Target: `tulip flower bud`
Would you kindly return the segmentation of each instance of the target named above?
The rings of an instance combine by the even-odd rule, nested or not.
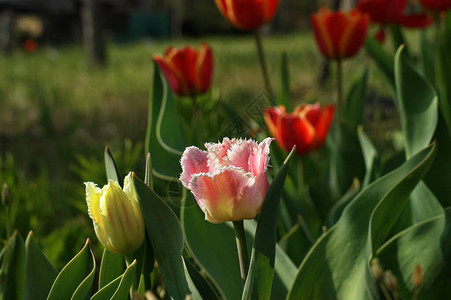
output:
[[[215,0],[217,6],[221,13],[231,24],[240,29],[246,31],[254,30],[269,22],[274,18],[279,2],[279,0],[269,0],[265,1],[257,0],[232,0],[228,1],[224,0]]]
[[[422,267],[420,265],[416,265],[414,269],[414,271],[412,275],[412,281],[414,288],[418,288],[422,285],[423,281]]]
[[[351,57],[357,54],[357,53],[364,43],[365,41],[370,19],[368,15],[355,10],[351,12],[344,12],[340,11],[334,12],[326,8],[321,8],[318,13],[312,14],[311,19],[315,39],[321,52],[326,58],[333,59],[341,59]]]
[[[105,248],[114,253],[125,254],[131,254],[140,247],[144,239],[144,224],[142,214],[133,184],[131,180],[131,173],[129,173],[124,180],[124,189],[121,188],[117,182],[111,180],[101,189],[91,182],[86,182],[86,199],[88,206],[88,211],[89,215],[93,221],[95,231],[98,238]]]
[[[9,188],[6,182],[3,185],[1,197],[2,203],[5,207],[9,207],[11,203],[10,194]]]
[[[451,0],[421,0],[421,5],[422,3],[423,8],[435,11],[446,11],[450,9],[451,9]]]
[[[213,56],[213,50],[205,43],[200,46],[199,52],[191,47],[183,47],[178,49],[170,47],[166,51],[164,55],[154,55],[153,59],[158,65],[167,80],[169,85],[175,94],[182,96],[193,96],[202,94],[208,91],[211,85],[214,65]]]
[[[374,258],[371,262],[371,270],[373,274],[377,281],[382,282],[384,276],[384,272],[380,264],[380,262],[378,258]]]
[[[398,287],[397,279],[396,278],[393,273],[389,270],[384,272],[384,282],[387,288],[392,292],[396,292]]]
[[[296,155],[302,155],[307,154],[322,147],[325,141],[336,110],[332,104],[321,108],[319,103],[310,105],[300,105],[296,107],[292,113],[287,113],[284,106],[272,107],[266,109],[264,113],[265,122],[270,133],[276,140],[280,147],[288,153],[296,144]]]

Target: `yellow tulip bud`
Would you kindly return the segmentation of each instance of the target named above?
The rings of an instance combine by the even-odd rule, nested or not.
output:
[[[131,178],[131,172],[125,177],[123,190],[117,182],[109,180],[107,184],[101,189],[95,184],[91,182],[86,182],[86,198],[89,215],[93,221],[95,231],[98,238],[105,248],[114,253],[125,254],[131,254],[140,247],[144,239],[145,229],[141,210]]]

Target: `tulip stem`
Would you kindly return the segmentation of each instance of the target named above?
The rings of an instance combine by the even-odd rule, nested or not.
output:
[[[441,107],[442,111],[445,116],[445,119],[450,126],[449,119],[451,116],[451,108],[448,103],[447,98],[448,97],[447,92],[444,81],[444,53],[443,51],[444,47],[444,43],[443,36],[444,38],[443,23],[439,13],[435,13],[435,34],[436,50],[437,52],[435,56],[436,57],[435,80],[435,85],[438,95],[439,99],[439,103]]]
[[[272,98],[272,90],[269,78],[266,62],[265,56],[262,43],[261,34],[259,30],[260,29],[258,29],[254,31],[254,34],[257,47],[259,59],[262,71],[264,83],[265,85],[266,91]]]
[[[197,133],[194,133],[193,139],[193,143],[197,145],[199,140],[201,141],[204,139],[203,132],[203,124],[201,111],[197,101],[197,99],[195,95],[194,95],[189,98],[191,98],[192,106],[192,121],[191,125],[194,125],[194,131]]]
[[[340,123],[342,120],[343,98],[343,66],[341,58],[336,60],[337,70],[337,76],[336,74],[337,80],[337,119]]]
[[[245,237],[244,224],[243,220],[239,221],[234,221],[233,223],[235,231],[235,235],[238,253],[240,267],[242,283],[244,288],[246,280],[249,267],[249,260],[246,241]]]

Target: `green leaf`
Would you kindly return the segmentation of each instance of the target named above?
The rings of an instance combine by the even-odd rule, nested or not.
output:
[[[233,228],[223,223],[219,224],[213,224],[206,221],[204,215],[194,200],[191,193],[189,191],[187,195],[184,199],[184,204],[181,211],[180,217],[187,246],[190,253],[196,261],[206,272],[221,294],[221,298],[230,299],[241,299],[242,284],[240,277],[240,272]],[[246,235],[246,240],[248,247],[252,245]]]
[[[358,195],[346,208],[337,224],[320,237],[304,260],[299,269],[287,299],[355,299],[378,298],[374,281],[369,270],[369,262],[372,254],[398,217],[398,213],[406,202],[410,193],[428,169],[434,157],[435,147],[429,147],[407,161],[402,166],[371,184]],[[390,207],[394,211],[387,211]]]
[[[400,47],[396,55],[395,62],[395,71],[397,98],[397,106],[399,111],[404,140],[404,146],[407,159],[408,158],[423,149],[429,144],[433,137],[437,126],[438,118],[438,100],[435,92],[432,86],[414,69],[410,65],[406,56],[404,47]],[[405,208],[412,211],[412,219],[414,223],[426,220],[443,212],[441,205],[425,184],[421,183],[413,192],[411,198],[410,207]],[[410,225],[412,223],[406,222]]]
[[[155,256],[158,263],[161,275],[170,296],[176,299],[184,299],[189,292],[185,274],[183,261],[181,256],[183,247],[183,235],[179,221],[173,212],[165,202],[133,173],[133,181],[141,207],[148,235],[152,244]]]
[[[394,61],[393,57],[386,53],[382,46],[381,46],[379,42],[370,36],[367,36],[365,44],[365,48],[368,53],[375,61],[377,65],[382,72],[385,76],[387,80],[394,90],[395,89],[394,66]]]
[[[135,259],[127,268],[124,273],[113,280],[107,284],[94,295],[91,298],[91,300],[104,300],[102,299],[118,300],[127,299],[131,287],[136,273],[137,263]]]
[[[91,289],[95,271],[95,260],[90,247],[89,238],[82,249],[60,272],[54,282],[47,298],[48,300],[69,299],[85,299],[88,295]]]
[[[451,136],[442,114],[440,114],[438,124],[435,135],[437,142],[437,149],[438,147],[436,158],[430,170],[424,179],[428,186],[438,198],[443,207],[447,207],[451,206],[451,172],[448,171],[451,170]]]
[[[99,289],[101,289],[112,281],[118,277],[123,273],[125,266],[124,259],[123,255],[113,253],[109,251],[105,247],[102,257],[99,274]]]
[[[427,36],[427,31],[421,31],[420,42],[421,68],[422,74],[430,83],[435,85],[436,78],[435,77],[435,67],[434,69],[435,61],[435,52],[434,45],[430,41]]]
[[[281,53],[280,64],[280,90],[278,100],[278,105],[283,105],[286,107],[287,111],[293,111],[292,102],[290,91],[290,79],[289,68],[288,57],[286,52]]]
[[[372,142],[364,132],[362,127],[358,127],[358,136],[362,150],[363,156],[365,163],[366,173],[362,184],[362,188],[364,188],[376,178],[378,174],[378,166],[379,161],[378,157],[378,153]]]
[[[230,299],[239,299],[242,295],[242,286],[233,226],[231,222],[217,224],[213,224],[206,221],[204,215],[194,200],[190,192],[184,199],[184,204],[181,211],[181,220],[185,236],[186,243],[190,253],[198,264],[204,269],[208,277],[220,293],[221,298]],[[291,285],[293,279],[296,272],[296,267],[279,246],[276,246],[275,271],[276,275],[274,279],[272,291],[275,299],[283,299]],[[253,238],[256,228],[256,223],[253,221],[245,221],[244,225],[246,233],[246,242],[249,250],[253,243]]]
[[[361,190],[361,186],[360,182],[356,177],[348,190],[342,197],[339,201],[336,202],[330,210],[328,220],[328,224],[330,227],[334,225],[338,221],[347,205],[353,200],[360,191]]]
[[[191,296],[193,300],[201,300],[203,299],[196,286],[193,281],[187,268],[184,261],[183,260],[186,280],[188,284],[189,289],[191,293]]]
[[[295,153],[295,149],[293,149],[286,159],[273,180],[269,188],[263,204],[261,212],[259,216],[254,241],[249,269],[243,293],[242,299],[270,299],[272,285],[274,274],[274,263],[276,247],[276,238],[277,220],[279,208],[279,203],[287,174]]]
[[[185,259],[185,264],[188,271],[191,279],[194,285],[198,290],[203,299],[221,299],[219,295],[209,281],[205,276],[206,275],[202,273],[198,270],[196,268],[193,264],[189,259]]]
[[[392,24],[394,25],[390,25],[390,31],[393,42],[394,47],[395,49],[393,50],[397,51],[400,46],[404,45],[405,49],[406,49],[405,52],[407,57],[410,57],[406,44],[406,41],[403,33],[400,26],[396,24]]]
[[[451,296],[451,286],[449,283],[451,276],[451,251],[449,237],[451,225],[451,207],[445,210],[444,214],[413,226],[398,234],[381,247],[377,253],[382,265],[385,269],[389,269],[396,275],[398,282],[398,292],[401,299],[412,299],[414,286],[411,279],[414,268],[418,265],[421,266],[423,282],[417,299],[449,299]]]
[[[108,146],[106,146],[104,153],[104,157],[106,172],[108,181],[109,180],[116,181],[121,187],[123,178],[117,168],[115,161],[111,152]]]
[[[365,164],[356,131],[351,130],[345,123],[334,122],[329,134],[327,141],[327,145],[330,153],[330,182],[332,194],[335,201],[341,198],[345,191],[352,185],[354,178],[358,178],[360,180],[364,177],[365,169]]]
[[[24,299],[25,283],[25,248],[24,241],[18,231],[14,231],[13,235],[9,239],[6,244],[3,256],[2,267],[0,274],[4,276],[1,286],[1,293],[3,293],[3,299],[14,299],[20,300]]]
[[[368,78],[368,70],[366,69],[363,74],[361,78],[353,84],[347,96],[345,104],[345,108],[343,112],[343,120],[352,130],[356,130],[357,126],[363,124],[364,118],[364,111],[366,99],[367,86]]]
[[[438,117],[438,100],[435,92],[433,88],[409,63],[405,53],[405,47],[401,46],[397,52],[395,60],[395,73],[397,97],[397,105],[400,115],[401,125],[403,132],[406,156],[408,158],[425,148],[430,142],[434,134],[437,125]]]
[[[58,274],[58,272],[52,264],[48,260],[34,240],[31,230],[25,242],[25,300],[45,300],[50,290],[52,285]]]
[[[181,149],[184,149],[184,142],[181,133],[172,93],[166,81],[159,70],[158,65],[154,63],[153,85],[149,101],[149,107],[148,120],[145,145],[145,153],[151,153],[153,160],[153,171],[156,177],[166,180],[172,180],[177,177],[181,173],[180,158],[182,154]]]

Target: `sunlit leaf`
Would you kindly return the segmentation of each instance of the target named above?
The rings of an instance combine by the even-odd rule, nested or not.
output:
[[[168,205],[143,182],[133,173],[133,181],[141,207],[147,232],[153,248],[155,257],[158,263],[160,272],[163,280],[167,288],[168,294],[175,299],[184,299],[187,294],[189,294],[189,290],[185,276],[184,265],[182,258],[183,240],[183,235],[179,221]]]
[[[260,214],[258,220],[254,241],[250,263],[249,270],[244,289],[242,299],[270,299],[271,295],[272,284],[274,276],[274,263],[276,248],[276,238],[277,220],[279,208],[279,204],[284,184],[287,174],[295,153],[295,149],[293,149],[274,178],[268,191]]]
[[[90,242],[88,240],[80,252],[70,261],[66,265],[57,276],[52,286],[49,294],[47,298],[48,300],[71,299],[86,299],[86,298],[90,292],[94,278],[95,270],[95,260],[90,248]]]
[[[181,155],[185,145],[181,133],[177,115],[174,103],[173,95],[166,81],[162,76],[156,63],[154,63],[153,84],[149,100],[149,110],[145,146],[145,154],[150,153],[153,159],[153,171],[156,176],[166,180],[172,180],[177,177],[181,172],[181,167],[179,163]]]
[[[116,254],[111,252],[104,248],[104,250],[100,266],[99,277],[99,290],[105,286],[115,279],[123,273],[125,267],[124,258],[122,254]]]
[[[112,180],[117,182],[121,187],[123,178],[118,170],[114,159],[112,155],[108,146],[105,148],[104,155],[105,165],[107,177],[108,180]]]
[[[412,299],[413,295],[413,289],[412,274],[415,267],[420,265],[422,272],[422,285],[417,299],[449,299],[451,296],[451,285],[449,284],[451,276],[451,242],[449,238],[451,226],[451,208],[445,210],[444,214],[413,226],[398,234],[380,248],[377,253],[382,265],[385,269],[389,269],[396,275],[398,282],[398,292],[401,299]]]
[[[406,162],[402,166],[371,184],[358,195],[346,208],[337,224],[324,234],[313,247],[300,266],[296,277],[287,299],[353,299],[378,298],[375,283],[369,271],[369,262],[371,255],[377,248],[383,240],[385,235],[396,220],[401,209],[407,201],[409,194],[427,171],[434,157],[435,147],[429,147],[416,155]],[[392,211],[387,212],[391,207]]]
[[[52,264],[48,260],[34,240],[32,232],[30,232],[25,243],[25,300],[45,300],[51,288],[54,281],[58,274],[58,272]]]

